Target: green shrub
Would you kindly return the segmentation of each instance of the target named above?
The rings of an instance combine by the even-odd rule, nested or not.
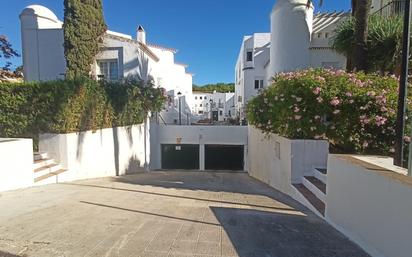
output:
[[[0,137],[26,137],[37,138],[39,133],[67,133],[138,124],[142,123],[149,112],[155,112],[160,110],[165,99],[161,89],[157,89],[150,86],[145,86],[136,81],[130,81],[114,83],[101,83],[88,79],[16,84],[0,84]]]
[[[353,74],[340,71],[318,69],[282,74],[274,78],[272,85],[248,104],[247,113],[249,123],[266,132],[278,134],[293,139],[326,139],[330,141],[332,147],[335,152],[386,154],[393,151],[396,115],[398,80],[392,77],[383,77],[376,75],[359,73]]]

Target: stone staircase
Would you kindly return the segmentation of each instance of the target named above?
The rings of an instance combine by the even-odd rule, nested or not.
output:
[[[35,153],[34,156],[34,162],[33,166],[34,176],[34,181],[35,185],[42,185],[49,184],[58,183],[58,176],[66,171],[56,161],[50,158],[49,157],[47,153]]]
[[[325,208],[327,188],[327,170],[322,168],[314,168],[311,175],[302,177],[302,183],[298,184],[292,184],[297,190],[298,197],[303,200],[301,202],[309,208],[318,212],[321,216],[325,217]]]

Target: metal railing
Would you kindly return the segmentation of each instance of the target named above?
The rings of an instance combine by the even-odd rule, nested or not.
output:
[[[380,9],[372,14],[374,15],[378,15],[386,17],[390,17],[396,15],[401,15],[404,13],[405,3],[406,0],[393,0],[385,5]]]

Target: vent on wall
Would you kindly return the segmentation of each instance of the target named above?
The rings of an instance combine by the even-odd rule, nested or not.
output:
[[[281,151],[280,153],[281,149],[281,145],[280,142],[276,142],[275,145],[275,154],[276,158],[280,160],[281,158]]]

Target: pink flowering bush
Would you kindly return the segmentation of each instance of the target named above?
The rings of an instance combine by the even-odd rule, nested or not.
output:
[[[293,139],[328,139],[335,152],[386,154],[393,152],[397,100],[398,80],[393,77],[386,77],[370,74],[356,73],[356,74],[333,70],[317,69],[281,74],[274,78],[273,84],[261,94],[249,102],[247,110],[249,123],[268,133],[273,133]]]

